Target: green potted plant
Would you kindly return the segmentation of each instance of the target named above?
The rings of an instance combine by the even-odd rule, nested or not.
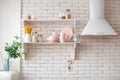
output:
[[[5,46],[5,51],[6,51],[8,55],[8,59],[6,61],[5,59],[4,69],[5,71],[9,71],[9,60],[10,58],[14,58],[15,59],[21,57],[24,53],[25,55],[25,51],[22,50],[22,41],[21,43],[18,36],[15,36],[15,40],[13,40],[12,44],[6,43]]]

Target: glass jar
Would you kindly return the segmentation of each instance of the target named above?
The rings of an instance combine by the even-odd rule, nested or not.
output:
[[[78,40],[78,34],[73,34],[72,38],[73,40],[73,42],[77,42]]]
[[[71,16],[70,9],[66,9],[65,13],[66,11],[65,18],[66,19],[71,19]]]
[[[37,42],[38,41],[37,32],[33,32],[32,35],[32,42]]]
[[[65,11],[63,10],[61,11],[60,12],[60,19],[65,19]]]
[[[27,16],[27,19],[31,19],[31,15],[29,13]]]
[[[38,37],[38,42],[42,42],[42,34],[39,34]]]

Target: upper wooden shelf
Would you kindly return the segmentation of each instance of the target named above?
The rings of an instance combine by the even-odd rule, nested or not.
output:
[[[79,21],[79,19],[27,19],[29,20],[23,20],[26,22],[30,21],[29,22],[31,21],[32,22],[36,21],[34,22],[39,21]]]

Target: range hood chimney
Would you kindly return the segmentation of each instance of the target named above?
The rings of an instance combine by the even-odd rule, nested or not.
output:
[[[117,34],[113,29],[104,18],[104,0],[89,0],[90,13],[90,17],[88,22],[86,26],[82,32],[81,35],[117,35]]]

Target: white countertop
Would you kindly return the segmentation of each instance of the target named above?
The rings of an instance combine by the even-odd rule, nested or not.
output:
[[[12,71],[0,71],[0,80],[19,80],[18,77],[19,77],[16,72]]]

